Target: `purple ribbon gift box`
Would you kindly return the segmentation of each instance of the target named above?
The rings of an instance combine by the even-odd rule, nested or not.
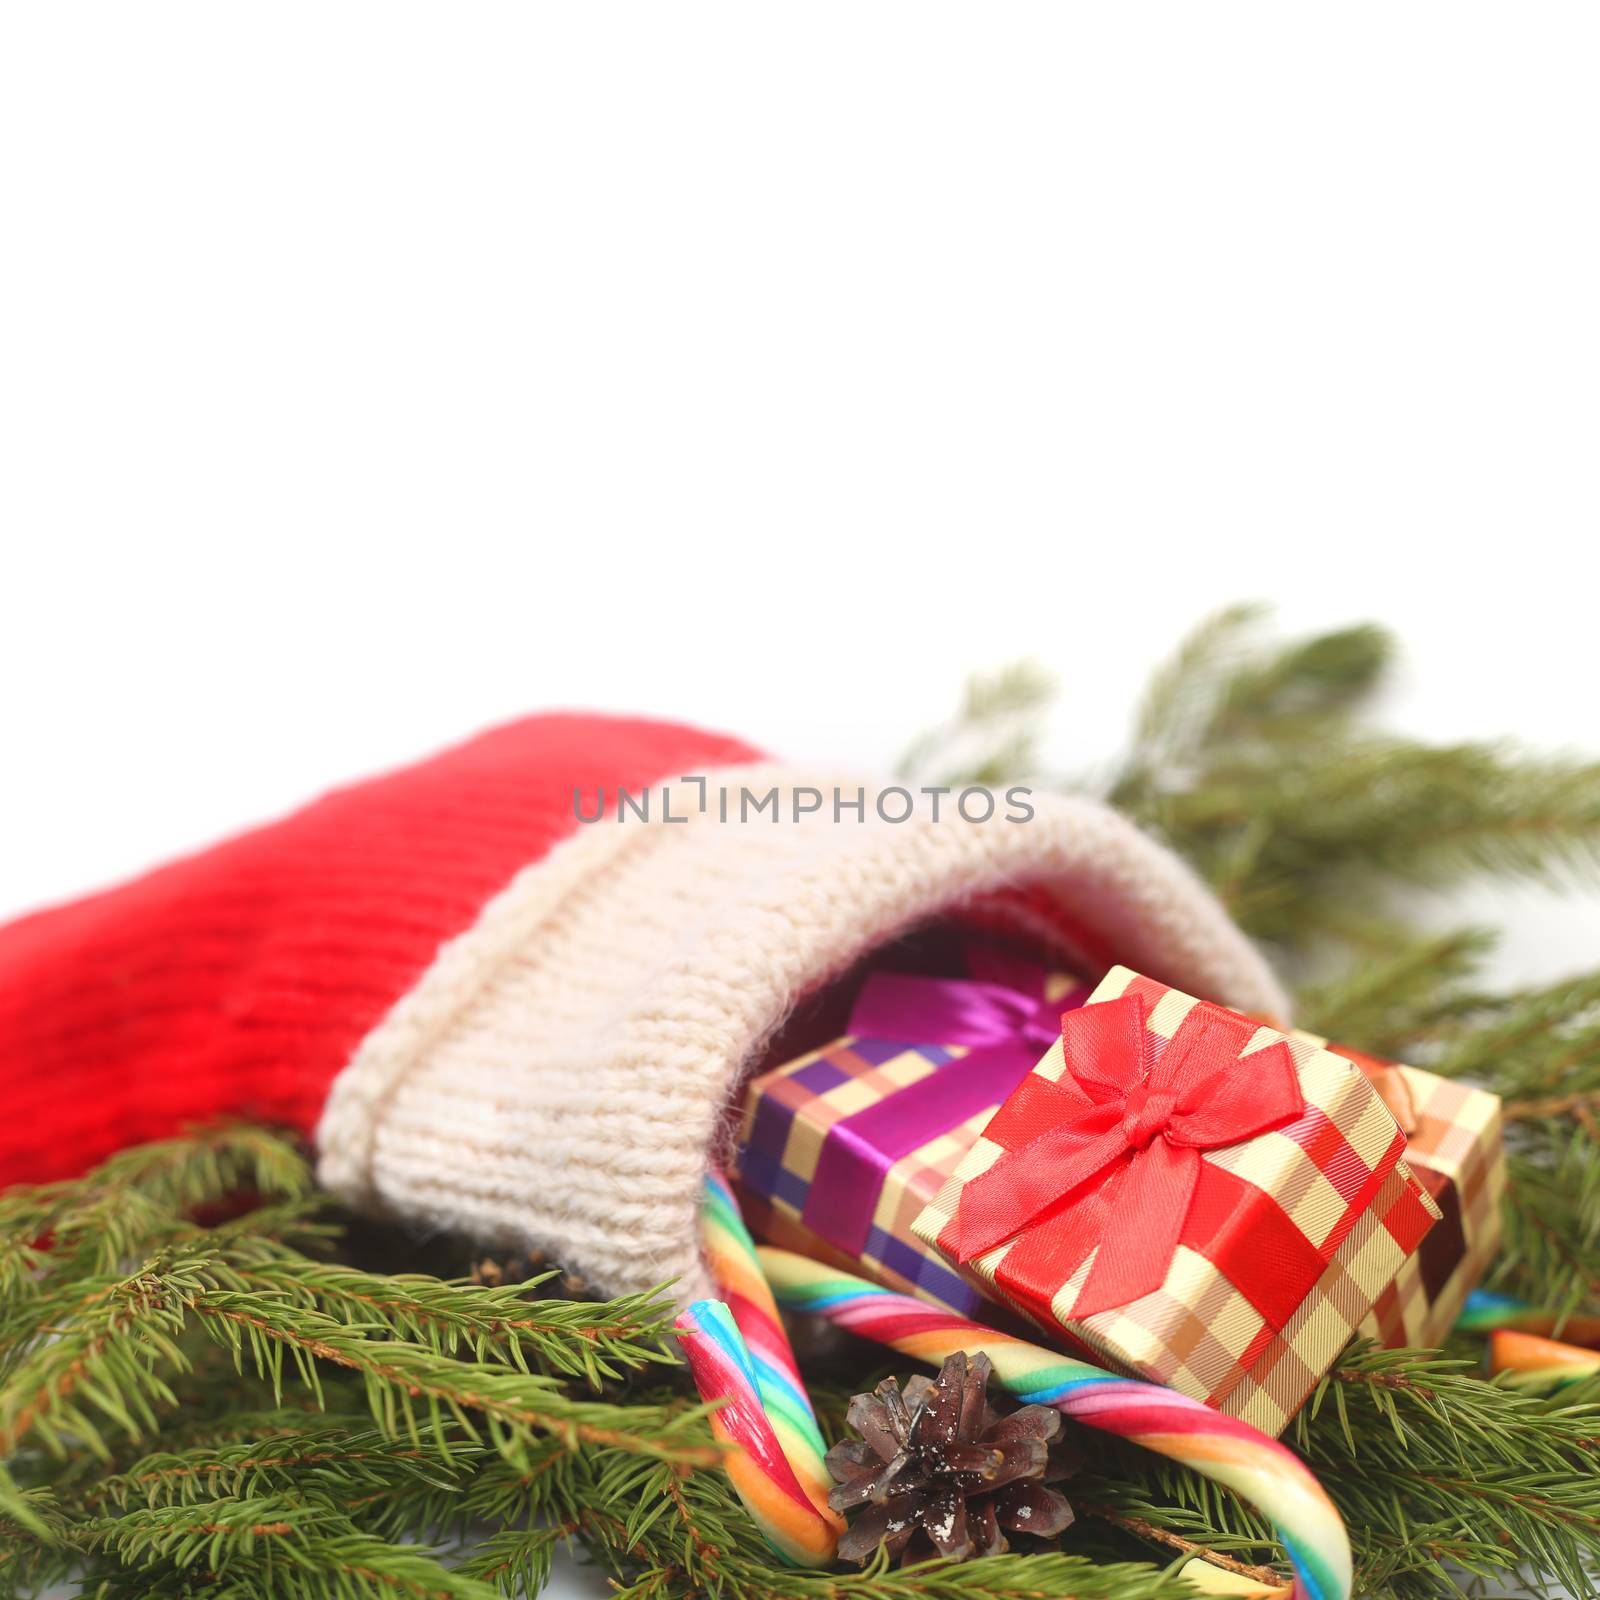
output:
[[[750,1081],[735,1172],[746,1220],[759,1238],[856,1271],[965,1315],[993,1315],[993,1308],[930,1247],[915,1237],[911,1224],[948,1178],[999,1106],[1059,1036],[1061,1014],[1082,1004],[1090,991],[1075,978],[986,950],[968,962],[984,979],[939,979],[880,972],[869,976],[850,1015],[846,1036]]]

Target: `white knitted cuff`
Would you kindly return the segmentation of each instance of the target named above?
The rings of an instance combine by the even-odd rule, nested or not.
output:
[[[1033,795],[1031,820],[1011,821],[1003,799],[989,821],[966,822],[946,796],[938,822],[924,796],[907,822],[882,821],[876,801],[898,817],[904,792],[766,767],[709,774],[703,811],[694,789],[674,788],[668,822],[655,790],[648,823],[631,812],[591,824],[515,878],[368,1037],[336,1081],[318,1131],[322,1181],[360,1204],[490,1242],[546,1251],[608,1293],[633,1292],[675,1277],[685,1298],[709,1292],[695,1239],[700,1183],[725,1110],[744,1072],[795,1001],[912,925],[998,895],[1013,924],[1048,948],[1073,947],[1086,968],[1118,961],[1208,998],[1285,1017],[1288,1004],[1262,960],[1186,866],[1115,813],[1088,799]],[[777,785],[777,806],[740,820],[742,792],[762,798]],[[832,808],[836,791],[851,803],[864,785],[863,816]]]

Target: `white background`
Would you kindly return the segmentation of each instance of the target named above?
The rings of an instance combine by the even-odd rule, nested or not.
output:
[[[78,891],[525,708],[576,703],[698,718],[795,756],[883,763],[951,707],[968,670],[1032,653],[1066,681],[1055,758],[1081,768],[1113,751],[1140,680],[1178,630],[1221,601],[1267,596],[1294,628],[1377,616],[1408,637],[1411,663],[1390,718],[1438,738],[1512,733],[1540,745],[1600,749],[1594,645],[1600,334],[1596,12],[1584,7],[862,5],[333,6],[12,6],[0,22],[0,913]],[[1596,961],[1600,915],[1526,894],[1476,908],[1514,921],[1504,971],[1523,976]]]

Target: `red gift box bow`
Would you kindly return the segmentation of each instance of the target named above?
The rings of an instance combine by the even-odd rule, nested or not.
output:
[[[1147,1028],[1145,998],[1130,994],[1066,1014],[1061,1021],[1066,1071],[1056,1084],[1034,1072],[1000,1114],[1009,1132],[1022,1135],[986,1172],[963,1185],[950,1245],[963,1264],[1024,1232],[1029,1236],[1002,1263],[1009,1284],[1047,1302],[1098,1244],[1098,1255],[1071,1312],[1078,1319],[1133,1302],[1161,1287],[1202,1184],[1201,1151],[1235,1145],[1301,1117],[1306,1107],[1293,1057],[1283,1040],[1239,1060],[1258,1026],[1221,1008],[1199,1003],[1191,1009],[1170,1042]],[[1295,1229],[1273,1244],[1300,1257],[1312,1248]],[[1313,1253],[1292,1276],[1298,1279],[1319,1265]],[[1205,1163],[1211,1181],[1222,1171]]]

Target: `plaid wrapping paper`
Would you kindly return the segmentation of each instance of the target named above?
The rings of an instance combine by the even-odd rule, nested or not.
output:
[[[956,1270],[1013,1305],[1053,1337],[1099,1361],[1171,1386],[1275,1435],[1281,1430],[1440,1215],[1427,1191],[1401,1159],[1404,1137],[1371,1084],[1348,1060],[1316,1044],[1258,1026],[1240,1060],[1279,1041],[1287,1044],[1306,1104],[1305,1113],[1285,1127],[1201,1155],[1260,1192],[1260,1205],[1277,1207],[1314,1248],[1324,1267],[1295,1310],[1276,1329],[1239,1288],[1201,1253],[1180,1243],[1158,1291],[1077,1321],[1071,1310],[1095,1262],[1092,1250],[1053,1295],[1047,1317],[996,1285],[996,1272],[1015,1238]],[[1147,1001],[1146,1028],[1170,1040],[1197,1001],[1124,968],[1115,968],[1089,998],[1090,1007],[1131,992]],[[1006,1153],[993,1140],[981,1136],[913,1226],[917,1237],[934,1246],[956,1217],[963,1186]],[[1048,1051],[1034,1071],[1055,1082],[1067,1069],[1060,1042]]]
[[[1501,1202],[1507,1182],[1499,1096],[1410,1066],[1385,1062],[1336,1044],[1329,1047],[1347,1055],[1377,1084],[1392,1074],[1401,1087],[1399,1115],[1408,1138],[1406,1160],[1437,1203],[1444,1218],[1380,1294],[1358,1330],[1388,1347],[1439,1347],[1457,1320],[1467,1297],[1492,1264],[1502,1236]],[[1294,1035],[1320,1047],[1328,1042],[1315,1035],[1300,1032]]]
[[[994,1321],[991,1301],[911,1231],[913,1221],[953,1172],[998,1105],[1003,1092],[896,1159],[886,1162],[859,1248],[846,1251],[807,1224],[813,1181],[831,1130],[904,1090],[927,1080],[969,1054],[967,1047],[846,1036],[750,1081],[733,1175],[746,1221],[757,1236],[968,1316]],[[1079,981],[1063,973],[1044,978],[1044,998],[1069,1004]]]

